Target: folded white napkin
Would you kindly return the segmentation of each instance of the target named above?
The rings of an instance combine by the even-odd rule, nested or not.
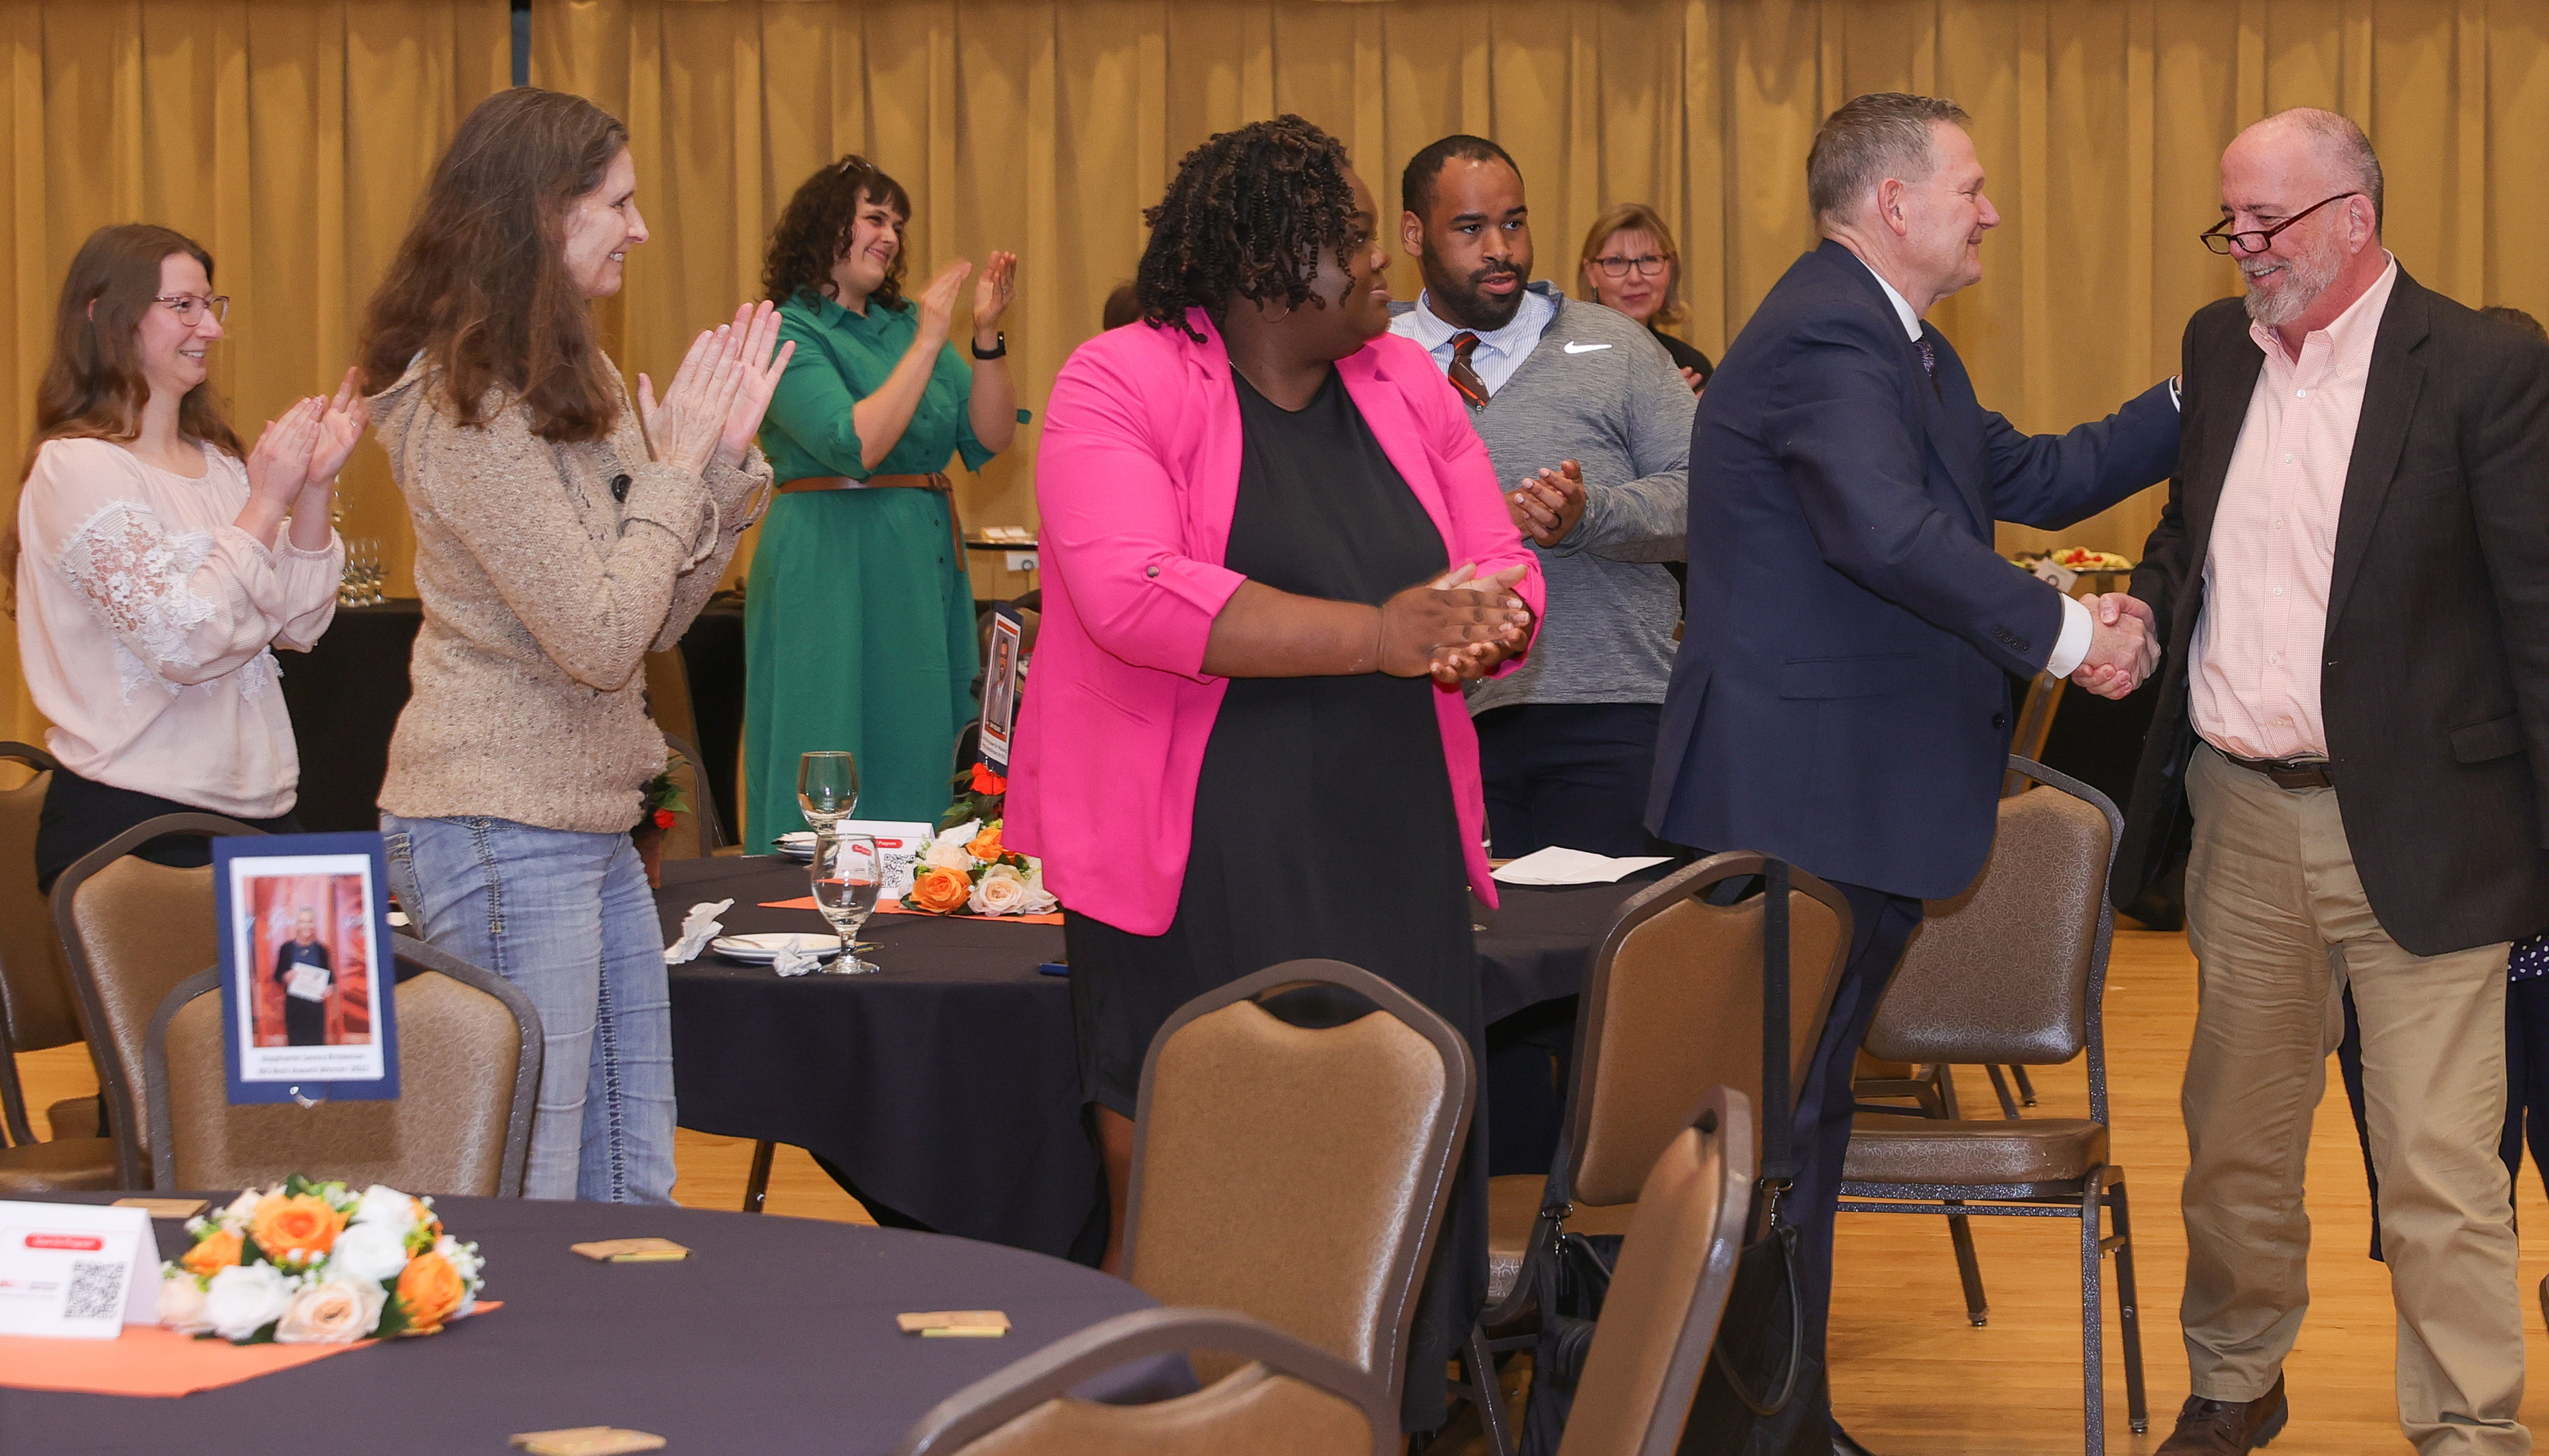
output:
[[[665,949],[664,957],[668,964],[686,963],[695,958],[723,929],[717,918],[735,902],[730,897],[719,901],[695,904],[684,918],[678,943]]]
[[[804,975],[820,968],[822,958],[814,953],[789,949],[779,952],[773,963],[773,968],[780,977],[792,977]]]
[[[1518,859],[1492,871],[1492,878],[1504,884],[1547,886],[1612,883],[1631,873],[1665,862],[1670,857],[1608,857],[1553,845]]]

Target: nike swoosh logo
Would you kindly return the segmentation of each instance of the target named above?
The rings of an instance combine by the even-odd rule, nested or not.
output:
[[[1563,345],[1563,352],[1569,355],[1573,355],[1611,348],[1612,344],[1602,343],[1582,344],[1570,341]]]

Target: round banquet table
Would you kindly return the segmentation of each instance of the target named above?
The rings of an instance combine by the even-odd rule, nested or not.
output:
[[[771,1216],[582,1203],[438,1197],[436,1207],[454,1236],[478,1243],[488,1263],[482,1296],[504,1306],[425,1338],[390,1341],[175,1400],[0,1389],[0,1452],[266,1456],[324,1448],[383,1456],[505,1453],[511,1434],[604,1423],[664,1435],[671,1451],[884,1456],[928,1409],[970,1384],[1072,1332],[1156,1303],[1128,1284],[1060,1259],[929,1233]],[[1099,1400],[1142,1401],[1190,1392],[1194,1378],[1181,1356],[1130,1364],[1077,1392]],[[1002,1310],[1013,1325],[1001,1338],[928,1339],[898,1331],[899,1312]],[[569,1252],[572,1242],[653,1234],[692,1249],[681,1262],[605,1264]],[[178,1221],[153,1220],[163,1255],[174,1256],[187,1241]],[[97,1193],[63,1201],[107,1202],[117,1195]]]
[[[1093,1262],[1104,1232],[1102,1176],[1084,1120],[1068,981],[1038,968],[1064,956],[1060,926],[879,913],[864,928],[877,974],[778,977],[770,968],[728,962],[709,953],[669,972],[679,1124],[700,1132],[802,1146],[841,1170],[866,1200],[939,1231]],[[1500,887],[1501,909],[1474,909],[1487,1018],[1578,992],[1590,951],[1622,902],[1662,874],[1661,866],[1615,884],[1563,888]],[[776,857],[666,861],[657,901],[669,945],[692,904],[733,899],[719,919],[728,934],[827,930],[813,910],[764,908],[809,893],[804,865]]]

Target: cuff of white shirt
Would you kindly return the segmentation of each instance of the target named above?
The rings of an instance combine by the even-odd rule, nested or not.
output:
[[[2079,600],[2066,596],[2062,600],[2064,611],[2064,623],[2044,670],[2055,678],[2067,678],[2080,667],[2090,649],[2094,628],[2094,620],[2088,608]]]
[[[2181,377],[2173,376],[2168,382],[2172,406],[2182,413],[2182,402]]]

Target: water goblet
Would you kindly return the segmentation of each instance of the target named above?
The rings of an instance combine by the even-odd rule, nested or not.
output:
[[[798,777],[798,796],[804,821],[819,836],[854,811],[860,789],[854,755],[845,751],[815,751],[802,754]]]
[[[828,969],[836,974],[870,973],[879,967],[858,958],[854,952],[853,938],[875,908],[883,882],[885,868],[875,841],[871,836],[818,831],[810,876],[815,906],[833,928],[841,948],[837,960]]]

